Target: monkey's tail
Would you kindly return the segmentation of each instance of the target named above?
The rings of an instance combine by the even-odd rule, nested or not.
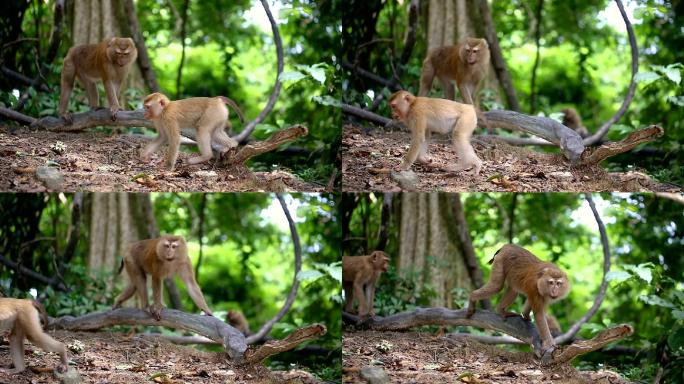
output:
[[[43,322],[43,326],[46,327],[48,324],[48,316],[46,311],[43,305],[37,301],[35,300],[31,300],[32,303],[34,307],[38,312],[40,317]]]
[[[244,116],[242,112],[235,102],[231,99],[227,97],[223,96],[218,96],[223,102],[229,105],[234,109],[238,116],[242,124],[243,122],[244,124]]]
[[[491,259],[491,260],[488,261],[488,264],[493,264],[495,258],[498,254],[503,248],[503,247],[501,248],[495,252],[495,253]]]

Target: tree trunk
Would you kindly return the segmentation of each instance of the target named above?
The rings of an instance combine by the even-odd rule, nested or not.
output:
[[[460,240],[455,234],[459,233],[458,224],[453,212],[459,207],[453,207],[447,194],[437,194],[402,193],[401,197],[398,265],[400,273],[412,271],[420,272],[418,286],[432,285],[438,296],[430,304],[436,306],[452,307],[452,288],[470,286],[470,280]]]

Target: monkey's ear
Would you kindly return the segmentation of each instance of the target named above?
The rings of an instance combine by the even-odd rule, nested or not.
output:
[[[549,268],[547,267],[545,267],[538,272],[538,277],[541,277],[548,272]]]
[[[107,43],[107,46],[110,47],[113,45],[116,40],[116,37],[113,37],[109,39]]]

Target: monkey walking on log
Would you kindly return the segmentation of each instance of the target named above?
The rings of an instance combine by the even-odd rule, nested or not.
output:
[[[122,109],[118,100],[122,85],[131,66],[137,58],[137,50],[132,38],[125,38],[113,37],[100,43],[75,46],[70,48],[65,58],[61,75],[61,88],[59,108],[59,114],[68,124],[73,122],[71,114],[67,112],[68,103],[76,78],[81,82],[85,89],[91,110],[99,109],[99,97],[97,89],[96,80],[102,80],[109,105],[112,120],[116,120],[116,112]]]
[[[398,91],[389,98],[389,105],[392,112],[392,117],[406,124],[411,134],[411,141],[409,149],[399,169],[406,172],[416,160],[423,165],[430,162],[428,155],[428,144],[431,133],[451,134],[453,147],[458,159],[456,164],[447,167],[447,171],[454,172],[470,170],[472,175],[478,175],[482,167],[482,162],[476,154],[470,142],[473,132],[477,125],[477,116],[474,106],[444,99],[417,97],[406,91]]]
[[[490,60],[490,53],[487,40],[479,38],[466,38],[457,45],[437,47],[429,51],[423,63],[421,74],[419,96],[427,96],[429,92],[435,77],[439,79],[444,90],[444,97],[449,100],[454,100],[455,90],[451,81],[455,81],[464,103],[478,106],[476,95],[481,81],[486,75]]]
[[[358,315],[363,319],[374,316],[374,308],[375,287],[379,279],[382,272],[386,272],[389,267],[389,257],[384,251],[374,251],[371,255],[361,256],[344,256],[342,261],[343,263],[343,287],[345,294],[345,306],[344,310],[352,314],[354,298],[359,302]]]
[[[57,368],[57,371],[63,373],[68,370],[68,364],[67,351],[64,344],[54,339],[42,330],[40,323],[41,316],[47,325],[47,315],[42,305],[32,300],[8,298],[0,298],[0,332],[9,331],[10,353],[14,368],[9,373],[19,373],[25,370],[24,353],[24,339],[26,338],[31,342],[45,351],[58,353],[60,356],[60,364]]]
[[[506,282],[506,290],[495,310],[503,317],[518,316],[518,314],[505,311],[514,301],[519,293],[527,296],[522,315],[525,320],[530,320],[530,311],[534,312],[535,321],[542,340],[542,353],[555,345],[547,321],[546,309],[548,305],[562,299],[568,295],[570,286],[566,273],[550,262],[543,262],[530,252],[521,247],[511,244],[507,244],[497,251],[490,263],[492,267],[489,281],[482,287],[471,293],[466,317],[470,317],[474,314],[477,301],[492,297],[502,289]]]
[[[208,315],[212,315],[196,280],[188,254],[185,239],[181,236],[173,236],[167,235],[159,238],[143,240],[131,244],[122,262],[119,273],[124,266],[130,279],[129,284],[115,300],[113,309],[119,308],[123,302],[127,300],[137,292],[139,297],[142,308],[147,310],[156,320],[160,320],[161,312],[163,308],[162,299],[163,279],[178,274],[185,284],[189,294],[196,305]],[[153,305],[148,307],[147,274],[152,276]]]
[[[241,110],[234,101],[224,96],[212,97],[197,97],[173,101],[161,93],[154,93],[147,96],[144,100],[145,119],[152,120],[159,136],[145,147],[141,154],[142,162],[149,162],[151,154],[158,150],[161,145],[168,142],[169,146],[165,161],[166,168],[171,171],[174,169],[180,146],[180,128],[195,128],[197,132],[197,142],[201,155],[188,159],[188,164],[198,164],[210,160],[213,156],[211,145],[212,141],[216,142],[223,147],[222,152],[224,153],[237,146],[237,142],[226,133],[224,129],[228,116],[228,110],[226,104],[230,105],[238,115],[240,121],[244,123],[244,117]]]

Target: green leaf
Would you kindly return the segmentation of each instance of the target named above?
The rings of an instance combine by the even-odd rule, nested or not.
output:
[[[684,107],[684,96],[667,96],[666,99],[667,101],[680,107]]]
[[[651,268],[644,264],[641,264],[637,266],[631,265],[624,265],[623,267],[627,270],[632,272],[640,278],[648,283],[652,282],[652,273]]]
[[[324,276],[325,275],[321,272],[316,270],[307,270],[305,271],[303,270],[299,272],[297,276],[297,280],[301,282],[304,281],[314,281]]]
[[[622,282],[632,277],[633,276],[624,271],[609,271],[606,276],[606,280],[610,282],[611,281]]]
[[[341,107],[341,101],[330,96],[326,95],[327,96],[316,96],[312,97],[312,100],[322,105],[338,107]]]
[[[646,83],[647,85],[659,79],[660,79],[660,75],[654,72],[639,72],[635,77],[635,81],[642,83]]]
[[[672,313],[673,317],[674,317],[679,320],[684,320],[684,311],[678,310],[673,310]]]
[[[680,327],[677,329],[668,336],[668,343],[673,350],[674,351],[679,351],[680,349],[684,349],[684,327]]]
[[[290,81],[297,82],[307,77],[306,76],[306,75],[298,71],[290,71],[288,72],[284,72],[280,74],[279,80],[282,82]]]
[[[679,85],[681,81],[681,73],[679,69],[671,66],[667,66],[663,71],[667,78],[672,81]]]
[[[342,268],[341,263],[337,262],[339,263],[334,263],[329,265],[327,264],[322,264],[316,263],[316,267],[324,271],[325,272],[334,279],[338,281],[340,284],[342,281]]]
[[[674,304],[667,300],[661,298],[655,295],[641,295],[640,294],[639,299],[647,304],[652,305],[669,308],[674,308]]]
[[[319,67],[310,67],[308,71],[313,78],[322,84],[325,84],[326,77],[325,72],[325,68]]]

